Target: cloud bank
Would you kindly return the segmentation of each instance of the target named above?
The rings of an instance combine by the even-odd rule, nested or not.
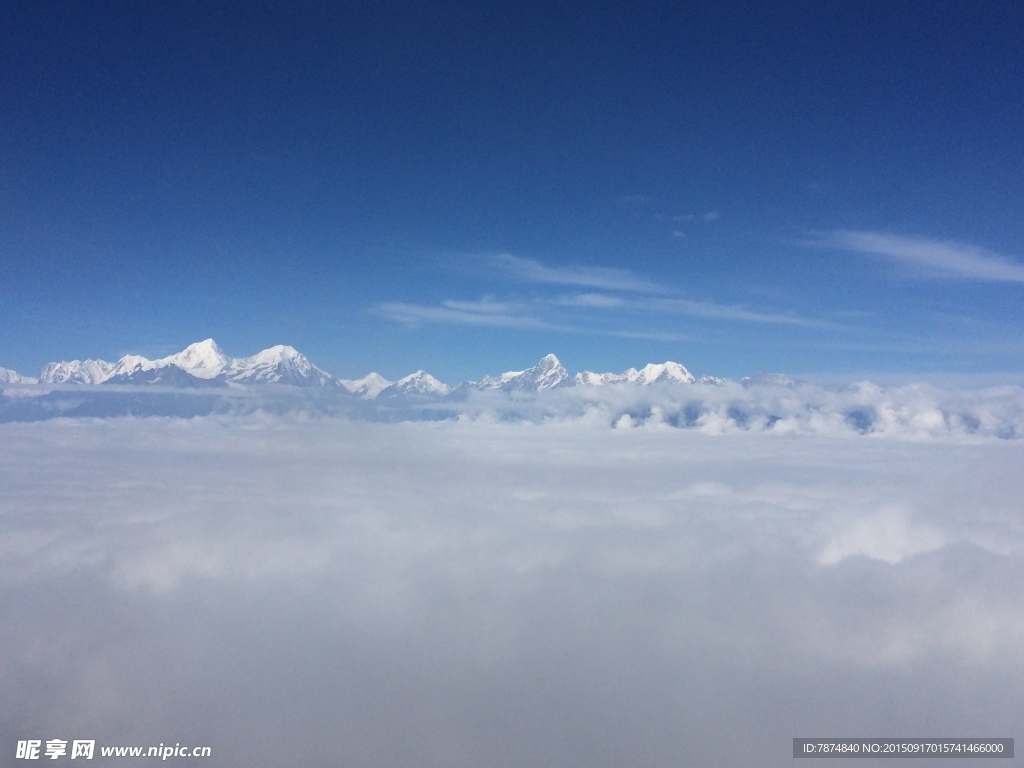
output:
[[[344,391],[270,386],[246,390],[193,391],[154,387],[13,386],[0,393],[0,423],[42,421],[58,418],[163,417],[191,418],[214,415],[290,414],[316,418],[336,417],[377,422],[421,421],[577,423],[614,428],[673,428],[713,435],[736,432],[764,432],[778,435],[950,440],[994,438],[1014,440],[1024,438],[1024,386],[1006,385],[978,389],[944,388],[923,384],[884,387],[865,381],[842,386],[823,386],[764,375],[739,382],[712,379],[711,383],[634,385],[630,383],[568,386],[534,392],[481,391],[467,383],[454,388],[449,394],[408,392],[369,402]]]
[[[992,387],[979,390],[943,389],[923,384],[884,388],[867,381],[833,388],[806,383],[777,384],[768,377],[740,383],[728,381],[714,384],[578,387],[542,391],[509,399],[498,393],[472,393],[462,404],[438,406],[435,412],[464,420],[554,422],[581,422],[617,427],[675,428],[713,434],[756,432],[796,436],[859,436],[910,439],[955,439],[969,437],[1024,438],[1024,388],[1017,386]]]
[[[1013,441],[915,443],[736,433],[710,439],[696,431],[660,429],[610,430],[588,424],[379,423],[256,416],[238,418],[75,420],[0,425],[0,579],[5,617],[0,626],[0,746],[9,765],[17,738],[95,738],[101,744],[199,743],[214,748],[208,765],[591,766],[653,765],[791,766],[790,739],[810,735],[1016,735],[1024,676],[1024,538],[1021,517],[1023,443]]]

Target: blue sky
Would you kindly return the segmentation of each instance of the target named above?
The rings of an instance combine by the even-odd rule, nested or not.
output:
[[[1024,7],[1015,2],[889,2],[695,3],[443,3],[5,3],[0,39],[0,365],[30,374],[52,359],[168,354],[211,335],[234,357],[286,342],[335,375],[354,378],[374,369],[393,379],[422,367],[450,383],[529,365],[551,351],[570,369],[615,370],[673,358],[696,372],[736,377],[764,370],[837,377],[1021,372],[1024,368],[1024,98]]]

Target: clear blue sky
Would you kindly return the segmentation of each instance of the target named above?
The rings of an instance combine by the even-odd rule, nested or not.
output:
[[[393,379],[422,367],[450,383],[527,365],[554,351],[570,369],[615,370],[673,358],[698,373],[740,376],[760,370],[823,374],[1024,371],[1024,5],[1019,2],[797,2],[503,3],[11,2],[0,11],[0,365],[31,375],[47,360],[141,354],[157,358],[211,335],[234,357],[290,343],[334,375],[353,378],[374,369]]]

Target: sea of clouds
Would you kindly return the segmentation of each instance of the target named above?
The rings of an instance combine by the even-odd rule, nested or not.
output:
[[[245,417],[76,419],[0,424],[0,765],[12,765],[18,739],[95,739],[98,745],[209,744],[214,757],[177,764],[333,766],[789,766],[794,736],[1016,736],[1024,713],[1024,441],[944,433],[930,422],[910,440],[734,428],[674,429],[649,416],[641,429],[609,429],[606,419],[489,421],[468,406],[462,420],[393,422],[257,413]]]
[[[1024,437],[1024,387],[1013,384],[976,388],[938,387],[924,382],[885,387],[868,381],[832,386],[801,382],[783,385],[767,381],[753,383],[726,381],[716,384],[659,384],[643,387],[630,384],[564,387],[532,392],[481,391],[468,387],[446,397],[409,395],[365,401],[340,390],[269,385],[208,392],[144,386],[9,386],[0,392],[0,423],[27,422],[64,418],[243,416],[255,414],[300,414],[382,422],[422,421],[527,422],[542,424],[573,422],[617,428],[644,426],[690,429],[707,434],[742,432],[831,436],[871,435],[916,439],[955,437],[994,437],[1014,440]]]
[[[576,420],[619,428],[641,426],[689,428],[708,434],[742,431],[831,436],[868,434],[914,438],[979,435],[1011,439],[1024,437],[1024,387],[1011,385],[974,389],[944,389],[921,383],[884,388],[869,381],[831,387],[805,382],[790,385],[725,383],[685,385],[574,387],[508,397],[505,393],[474,392],[448,414],[460,419],[546,422]]]

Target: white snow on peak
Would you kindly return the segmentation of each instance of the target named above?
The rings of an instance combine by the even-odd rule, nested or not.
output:
[[[649,364],[640,369],[631,368],[621,374],[609,373],[602,374],[586,371],[577,374],[574,378],[574,383],[578,384],[600,386],[625,382],[641,385],[647,385],[666,382],[688,384],[696,382],[694,377],[683,365],[670,361],[659,364]]]
[[[725,384],[726,380],[719,377],[708,375],[701,375],[696,383],[707,385],[721,386]]]
[[[357,380],[336,380],[290,345],[276,345],[244,358],[229,358],[212,338],[190,344],[180,352],[154,361],[138,355],[126,355],[115,363],[93,360],[50,363],[40,373],[39,381],[46,383],[74,383],[97,384],[115,377],[117,381],[151,381],[155,370],[172,367],[180,369],[195,378],[243,385],[269,383],[303,386],[329,386],[342,389],[363,399],[374,399],[383,393],[389,397],[401,394],[448,396],[454,389],[421,370],[392,383],[375,372]],[[628,383],[644,386],[655,384],[692,384],[698,381],[682,364],[670,361],[627,370],[621,373],[597,373],[585,370],[571,377],[554,354],[547,354],[530,368],[488,376],[476,382],[468,382],[455,389],[470,388],[511,392],[533,392],[560,387],[578,385],[599,386]],[[794,385],[787,377],[776,374],[761,374],[742,383],[746,386],[759,384]],[[0,383],[29,381],[15,372],[0,368]],[[705,376],[700,379],[701,384],[722,384],[723,380]]]
[[[569,381],[569,376],[566,370],[561,364],[555,355],[549,353],[535,367],[523,373],[529,374],[536,389],[547,389],[564,384]]]
[[[392,386],[396,392],[438,395],[446,395],[451,391],[450,387],[423,370],[419,370],[395,382]]]
[[[568,384],[572,381],[567,372],[555,355],[549,354],[544,357],[534,366],[523,371],[515,371],[507,372],[495,377],[486,377],[474,385],[479,389],[491,389],[533,391],[547,389]]]
[[[345,389],[351,393],[363,399],[373,399],[384,389],[390,386],[393,383],[374,371],[361,378],[354,380],[339,380],[339,384]]]
[[[38,379],[23,376],[16,371],[6,368],[0,367],[0,384],[29,384],[36,383]]]
[[[98,384],[110,377],[116,364],[105,361],[88,359],[84,361],[77,360],[52,362],[45,365],[40,372],[38,379],[41,383],[56,384],[70,383],[79,384]]]
[[[294,348],[288,345],[275,345],[245,359],[250,361],[257,362],[277,363],[287,361],[293,361],[298,364],[309,363],[308,359]]]
[[[604,374],[588,371],[576,373],[573,380],[575,385],[586,385],[599,386],[624,380],[621,374],[603,373]]]
[[[190,345],[180,352],[157,360],[150,360],[139,355],[126,355],[114,363],[98,360],[50,362],[41,371],[39,380],[44,383],[66,383],[99,384],[114,378],[120,382],[143,373],[165,368],[177,368],[198,379],[216,379],[239,383],[280,383],[301,386],[323,386],[333,382],[333,378],[310,362],[306,357],[290,346],[278,345],[246,358],[229,359],[212,338]],[[146,381],[153,378],[147,374]]]
[[[116,377],[125,378],[141,372],[176,366],[199,378],[215,378],[230,361],[211,338],[191,345],[181,352],[158,360],[152,360],[139,355],[129,354],[122,357],[115,363],[99,360],[50,362],[42,369],[39,380],[46,383],[66,383],[99,384]]]
[[[180,352],[157,361],[164,365],[175,365],[187,371],[195,377],[208,379],[215,378],[232,362],[212,338],[190,345]]]
[[[668,361],[661,364],[649,364],[638,371],[632,368],[625,372],[626,379],[641,384],[650,384],[664,382],[693,383],[696,379],[685,367],[678,363]]]
[[[276,345],[249,357],[230,360],[222,374],[227,381],[246,384],[261,383],[284,384],[298,386],[320,386],[333,385],[334,379],[328,374],[310,362],[306,357],[289,345]]]
[[[162,363],[158,361],[152,361],[142,356],[129,354],[120,358],[106,378],[110,378],[117,376],[130,375],[137,372],[162,367]]]

